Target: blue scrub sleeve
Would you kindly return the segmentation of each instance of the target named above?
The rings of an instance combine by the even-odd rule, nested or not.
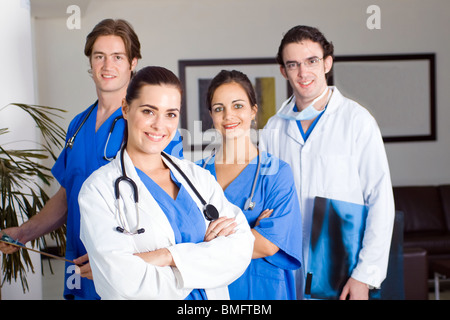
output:
[[[267,239],[279,247],[280,250],[274,255],[264,258],[269,262],[281,268],[289,270],[295,270],[301,267],[302,255],[302,223],[298,199],[291,169],[287,163],[280,161],[278,173],[276,175],[264,180],[267,197],[264,204],[265,208],[274,210],[270,217],[262,219],[259,225],[253,228]]]

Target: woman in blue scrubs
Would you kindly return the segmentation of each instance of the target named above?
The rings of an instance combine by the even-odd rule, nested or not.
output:
[[[302,254],[302,228],[300,210],[292,173],[288,164],[265,152],[260,152],[252,142],[250,137],[251,125],[255,118],[257,110],[256,97],[251,83],[246,75],[238,71],[227,71],[223,70],[212,81],[208,91],[207,103],[215,129],[222,135],[222,145],[213,155],[202,160],[199,164],[211,172],[222,187],[227,198],[243,210],[255,237],[255,244],[251,263],[243,275],[229,286],[230,298],[238,300],[249,299],[296,299],[294,276],[294,270],[301,268]],[[253,198],[248,200],[252,192],[255,183]],[[253,208],[248,207],[249,202],[255,203]]]

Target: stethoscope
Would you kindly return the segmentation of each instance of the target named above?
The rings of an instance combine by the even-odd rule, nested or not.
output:
[[[260,172],[260,156],[258,156],[257,164],[257,168],[253,182],[251,191],[250,196],[245,202],[243,210],[252,210],[256,207],[256,202],[252,201],[253,198],[256,185]],[[209,162],[215,155],[215,149],[211,154],[205,161],[202,168],[206,168],[206,167]]]
[[[116,207],[118,211],[119,221],[120,226],[117,226],[115,230],[121,233],[132,235],[140,234],[145,232],[145,229],[139,227],[139,219],[140,215],[138,203],[139,203],[138,194],[138,189],[136,183],[129,177],[126,174],[124,163],[124,152],[127,144],[124,144],[121,149],[120,160],[123,175],[116,179],[114,184],[114,188],[116,203]],[[119,183],[123,181],[127,182],[132,187],[135,206],[137,227],[135,231],[128,231],[125,227],[124,215],[118,202],[120,197]],[[211,221],[217,220],[219,218],[219,214],[214,205],[207,203],[184,173],[166,153],[162,152],[161,155],[179,172],[203,205],[203,210],[202,210],[206,220]]]
[[[72,148],[74,144],[76,138],[79,132],[87,120],[94,109],[98,102],[95,102],[91,107],[86,115],[71,138],[69,138],[65,146],[65,148]],[[110,129],[108,135],[104,149],[104,152],[103,159],[108,161],[112,161],[115,157],[115,154],[112,158],[107,156],[106,153],[110,138],[113,131],[118,120],[123,119],[123,115],[119,115],[114,119]]]

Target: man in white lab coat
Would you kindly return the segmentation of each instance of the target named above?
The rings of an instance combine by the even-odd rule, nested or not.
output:
[[[315,197],[324,197],[364,205],[368,208],[368,212],[362,244],[357,263],[343,289],[339,298],[344,299],[368,299],[369,288],[378,288],[386,276],[389,251],[395,211],[388,163],[380,131],[375,120],[368,111],[357,103],[343,96],[336,87],[328,87],[326,77],[333,65],[333,44],[327,40],[318,29],[306,26],[296,26],[286,33],[280,45],[277,58],[281,73],[289,82],[293,90],[293,96],[284,103],[276,114],[268,122],[260,136],[260,148],[263,149],[289,163],[292,168],[299,198],[303,221],[304,266],[303,273],[297,274],[298,291],[303,291],[305,269],[308,265],[308,257],[314,201]]]

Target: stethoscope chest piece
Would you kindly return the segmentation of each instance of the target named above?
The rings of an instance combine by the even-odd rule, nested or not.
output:
[[[219,218],[219,214],[215,206],[211,204],[206,204],[203,209],[203,211],[205,218],[209,221],[213,221],[218,219]]]
[[[244,206],[244,210],[253,210],[256,204],[256,203],[252,201],[252,197],[251,197],[247,199]]]
[[[211,221],[217,220],[219,218],[219,214],[217,210],[214,205],[206,203],[206,202],[185,174],[173,161],[167,154],[163,152],[162,155],[181,175],[186,182],[187,182],[191,189],[196,195],[202,204],[203,206],[203,213],[206,220]]]

